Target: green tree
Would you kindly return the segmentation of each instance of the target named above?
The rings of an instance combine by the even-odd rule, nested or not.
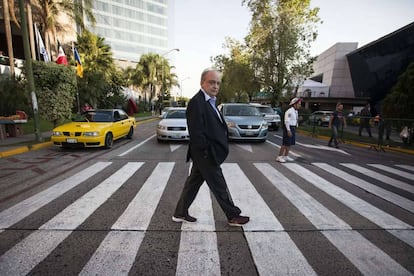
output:
[[[390,93],[386,96],[383,102],[382,115],[389,118],[395,118],[414,119],[414,112],[413,114],[414,106],[414,62],[412,62],[407,68],[405,72],[399,77],[398,81],[392,89]]]
[[[170,89],[174,86],[178,86],[177,76],[171,72],[172,67],[169,64],[168,60],[158,54],[150,53],[141,56],[133,74],[131,76],[131,83],[140,88],[144,94],[144,107],[148,112],[150,102],[155,100],[157,95],[160,102],[165,98],[169,98],[170,94]]]
[[[34,61],[33,64],[33,71],[35,82],[35,86],[39,110],[39,116],[44,119],[53,122],[55,126],[60,121],[71,117],[73,104],[75,97],[76,89],[75,72],[68,66],[64,66],[51,63],[38,62]]]
[[[94,108],[112,108],[116,105],[124,105],[126,100],[122,93],[122,86],[127,85],[127,81],[123,77],[123,72],[116,68],[112,56],[112,51],[110,46],[106,44],[104,38],[101,37],[86,30],[84,30],[77,40],[77,48],[80,55],[83,68],[83,78],[77,78],[78,86],[79,100],[81,104],[87,103],[91,104]]]
[[[16,114],[16,110],[23,110],[28,114],[32,114],[27,95],[25,87],[25,81],[20,79],[16,79],[14,77],[10,78],[5,78],[0,81],[0,115],[4,116],[8,116]]]
[[[228,57],[224,55],[218,56],[214,58],[216,68],[220,68],[223,73],[222,82],[218,99],[219,102],[249,102],[252,98],[260,89],[260,85],[256,78],[255,73],[251,65],[251,55],[246,46],[237,41],[227,37],[225,46],[229,51],[230,53]]]
[[[301,76],[308,75],[311,70],[312,59],[310,56],[310,43],[314,41],[317,36],[316,25],[320,20],[318,16],[319,8],[310,9],[310,0],[244,0],[242,4],[246,4],[252,12],[252,17],[249,34],[246,38],[246,43],[251,51],[252,57],[252,65],[258,79],[263,90],[272,94],[272,105],[276,104],[282,92],[291,89],[297,84],[294,83],[300,81]]]
[[[87,17],[89,21],[95,24],[96,20],[92,11],[93,0],[85,0],[81,1],[77,0],[63,0],[59,1],[53,0],[32,0],[33,20],[37,23],[39,23],[44,36],[47,51],[50,53],[51,46],[55,46],[56,41],[56,33],[67,31],[73,26],[63,24],[58,20],[62,14],[67,16],[74,22],[75,22],[82,32],[85,28],[84,18]],[[50,41],[52,45],[49,44]]]

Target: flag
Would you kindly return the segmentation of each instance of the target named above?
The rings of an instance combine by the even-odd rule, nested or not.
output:
[[[42,56],[44,61],[46,62],[50,61],[50,59],[45,47],[45,45],[43,41],[40,33],[38,29],[36,24],[34,24],[35,30],[36,39],[38,47],[38,50],[39,52]]]
[[[79,54],[75,46],[74,48],[74,57],[76,62],[77,70],[77,75],[81,78],[83,78],[83,69],[80,58]]]
[[[58,64],[68,65],[68,62],[66,56],[62,47],[59,41],[58,42],[58,56],[56,62]]]

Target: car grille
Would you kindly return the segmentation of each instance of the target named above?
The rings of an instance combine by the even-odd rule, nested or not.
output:
[[[260,125],[239,125],[237,126],[241,129],[258,129],[262,126]]]
[[[72,133],[68,132],[63,132],[63,135],[66,136],[75,136],[75,137],[83,135],[82,134],[82,132],[76,132]]]
[[[185,131],[186,129],[186,127],[167,127],[167,130],[174,131]]]

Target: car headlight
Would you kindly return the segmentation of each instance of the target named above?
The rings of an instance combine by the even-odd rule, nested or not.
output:
[[[158,129],[163,130],[167,130],[167,127],[163,125],[158,125],[158,127],[157,125]]]
[[[85,132],[84,131],[83,136],[91,136],[96,137],[94,136],[99,136],[99,132],[95,131],[91,132]]]
[[[268,128],[268,124],[269,123],[265,122],[262,124],[263,128],[266,128],[264,129]]]
[[[236,128],[236,123],[234,122],[228,121],[226,122],[228,127],[231,128]]]
[[[64,134],[60,131],[53,131],[53,136],[61,136]]]

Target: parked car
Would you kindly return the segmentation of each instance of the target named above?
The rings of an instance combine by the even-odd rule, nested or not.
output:
[[[175,140],[173,141],[182,140],[189,140],[189,136],[186,117],[186,108],[182,107],[170,107],[163,116],[161,121],[157,125],[157,129],[156,131],[157,135],[157,139],[159,142],[169,140]]]
[[[55,145],[65,148],[74,147],[100,147],[111,148],[115,140],[125,137],[132,139],[136,125],[136,118],[128,116],[122,109],[98,109],[96,110],[89,110],[84,112],[73,119],[72,122],[64,124],[53,129],[51,140]]]
[[[228,134],[229,140],[246,140],[259,141],[263,142],[267,139],[268,129],[267,123],[263,116],[257,109],[257,108],[249,104],[237,103],[226,103],[218,105],[218,109],[222,114],[227,124],[228,128]]]
[[[333,111],[316,111],[312,113],[311,113],[309,117],[309,123],[312,125],[317,124],[315,125],[322,126],[328,126],[330,119],[330,118],[333,113]]]
[[[264,114],[264,118],[267,122],[269,130],[270,129],[278,130],[281,124],[281,120],[280,116],[272,107],[260,104],[254,103],[249,103],[252,105],[256,107],[263,116]]]

